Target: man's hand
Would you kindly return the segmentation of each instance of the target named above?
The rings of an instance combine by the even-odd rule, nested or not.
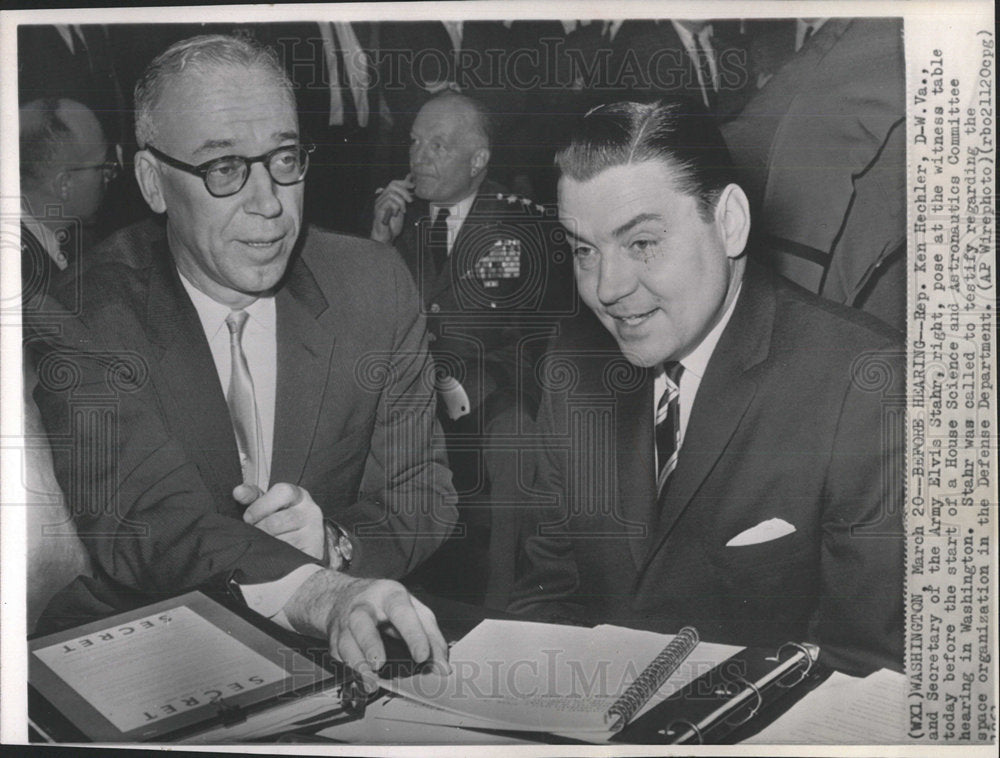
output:
[[[374,692],[378,686],[377,672],[386,661],[386,652],[381,639],[380,628],[404,641],[417,665],[426,662],[442,675],[450,673],[447,646],[432,612],[397,582],[391,580],[359,579],[329,569],[318,571],[306,580],[283,608],[293,628],[300,633],[328,640],[331,653],[361,676],[367,692]]]
[[[318,559],[323,561],[325,550],[325,533],[322,511],[305,489],[288,483],[279,483],[272,486],[267,493],[262,493],[258,487],[248,484],[242,484],[233,489],[233,498],[248,507],[243,516],[244,521]]]
[[[391,181],[386,187],[379,190],[374,206],[374,215],[371,233],[371,239],[385,243],[391,243],[401,233],[407,204],[413,201],[412,191],[415,185],[410,174],[404,179]]]

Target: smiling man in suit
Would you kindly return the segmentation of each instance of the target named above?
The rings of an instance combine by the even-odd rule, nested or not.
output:
[[[204,36],[178,42],[154,60],[136,87],[137,179],[147,203],[166,223],[148,221],[121,231],[96,250],[82,279],[82,313],[28,339],[38,363],[39,385],[35,395],[54,446],[72,439],[72,455],[56,455],[56,471],[94,566],[94,576],[77,578],[47,609],[48,625],[69,625],[188,590],[228,591],[262,615],[295,631],[327,639],[334,654],[370,679],[386,657],[377,628],[392,624],[418,661],[430,659],[447,668],[447,651],[432,613],[396,582],[434,551],[454,524],[454,491],[440,450],[433,448],[434,403],[424,325],[408,271],[389,247],[300,226],[308,149],[301,144],[291,85],[271,52],[234,37]]]
[[[534,487],[542,501],[525,520],[513,611],[545,617],[616,623],[670,632],[692,623],[706,640],[775,647],[789,640],[814,642],[829,665],[852,672],[902,665],[902,394],[905,355],[896,332],[861,312],[822,301],[764,269],[747,246],[751,222],[746,195],[733,180],[732,162],[712,118],[686,103],[622,103],[596,108],[581,120],[568,146],[558,154],[560,215],[573,241],[575,273],[580,296],[593,312],[568,326],[550,348],[542,375],[546,388],[538,421],[546,446]]]

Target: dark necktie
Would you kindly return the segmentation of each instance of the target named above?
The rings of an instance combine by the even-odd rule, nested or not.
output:
[[[231,370],[227,400],[240,451],[244,482],[257,486],[265,492],[268,488],[268,463],[263,445],[263,432],[252,379],[242,344],[242,333],[249,314],[244,310],[234,310],[226,317],[226,324],[230,332]]]
[[[683,367],[677,362],[670,362],[665,365],[666,387],[657,404],[655,433],[657,460],[657,495],[661,498],[676,467],[679,450],[680,423],[679,383]]]
[[[699,34],[692,34],[693,38],[697,60],[697,64],[700,76],[704,102],[706,106],[710,111],[714,111],[716,103],[716,96],[709,58],[708,52],[702,44],[701,39]]]
[[[443,207],[438,210],[437,215],[432,224],[429,231],[429,246],[436,273],[440,275],[447,265],[448,255],[447,249],[448,233],[447,220],[450,214],[449,208]]]

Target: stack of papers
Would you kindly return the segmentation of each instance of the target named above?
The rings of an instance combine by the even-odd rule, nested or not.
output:
[[[473,729],[500,729],[553,733],[594,742],[605,742],[611,735],[604,717],[612,704],[674,637],[608,625],[589,628],[487,619],[451,649],[452,674],[445,676],[431,672],[383,683],[386,688],[412,702],[432,707],[396,706],[392,713],[395,719]],[[635,718],[743,649],[734,646],[701,643]]]
[[[909,741],[906,733],[908,712],[906,702],[907,680],[903,674],[883,669],[864,678],[852,677],[836,672],[771,725],[753,737],[745,740],[743,744],[903,744]]]

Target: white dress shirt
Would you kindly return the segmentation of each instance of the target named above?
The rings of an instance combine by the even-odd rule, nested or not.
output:
[[[679,385],[679,403],[680,409],[678,450],[681,448],[697,392],[711,357],[722,334],[732,315],[742,287],[742,281],[735,296],[720,320],[695,349],[680,361],[683,368]],[[660,398],[666,390],[666,382],[665,373],[661,367],[654,381],[654,394],[653,415],[655,429],[656,408]]]
[[[447,230],[447,254],[450,256],[452,249],[457,238],[462,225],[467,217],[476,198],[476,192],[454,205],[448,205],[430,204],[430,210],[432,221],[436,219],[439,209],[446,206],[449,210],[449,215],[446,220]]]
[[[269,471],[272,454],[276,396],[277,359],[276,310],[274,297],[261,297],[244,309],[248,314],[241,341],[254,386],[254,393],[261,421],[265,454]],[[233,309],[214,300],[198,289],[181,273],[180,278],[197,312],[208,342],[224,394],[228,391],[231,370],[230,336],[225,319]],[[308,564],[295,569],[283,578],[270,582],[240,586],[241,593],[251,609],[291,630],[282,608],[306,579],[321,568],[318,564]]]
[[[65,270],[68,265],[68,258],[61,248],[56,234],[49,226],[33,217],[22,198],[21,209],[21,222],[38,241],[55,264],[61,270]],[[23,276],[29,272],[23,272]]]
[[[452,44],[453,51],[457,51],[462,49],[463,35],[463,21],[442,21],[441,23],[445,28]]]
[[[340,50],[345,70],[346,79],[355,107],[355,112],[359,128],[365,128],[368,124],[370,109],[368,91],[371,85],[371,73],[368,66],[368,58],[349,22],[319,22],[318,26],[323,42],[329,77],[330,105],[328,125],[343,125],[345,121],[343,94],[340,87],[339,63],[336,52]]]
[[[695,44],[694,35],[685,27],[675,21],[671,21],[690,58],[695,64],[694,68],[703,94],[705,105],[709,105],[708,89],[718,92],[719,77],[715,52],[711,44],[711,38],[714,32],[713,24],[706,24],[698,33],[698,42],[705,51],[712,81],[708,82],[703,82],[701,68],[698,62],[698,56]]]
[[[811,29],[811,33],[813,36],[828,19],[826,18],[811,18],[809,19],[797,18],[796,23],[795,52],[799,52],[805,43],[807,30]]]

